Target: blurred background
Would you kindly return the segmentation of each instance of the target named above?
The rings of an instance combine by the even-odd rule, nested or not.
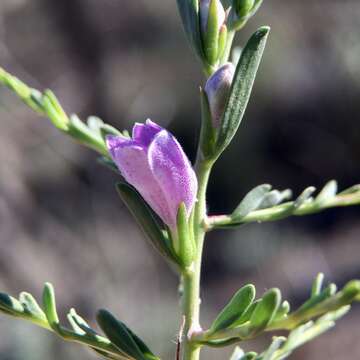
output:
[[[75,144],[26,107],[6,89],[0,88],[0,290],[14,295],[22,291],[29,291],[39,298],[44,281],[55,284],[60,313],[64,320],[67,309],[74,307],[93,324],[96,310],[104,306],[138,332],[163,359],[174,359],[176,333],[180,325],[176,277],[148,244],[114,191],[116,176],[96,162],[94,153]],[[259,25],[269,24],[273,29],[249,107],[235,142],[224,154],[214,170],[209,189],[209,207],[212,214],[230,212],[246,192],[260,183],[270,183],[279,189],[292,188],[296,195],[309,185],[320,187],[335,177],[342,188],[358,183],[360,178],[360,4],[359,0],[266,1],[259,13],[237,37],[240,46]],[[36,88],[54,90],[67,112],[79,114],[83,118],[95,114],[118,128],[131,128],[134,121],[143,121],[148,117],[173,131],[193,160],[199,127],[198,86],[203,83],[199,64],[187,45],[177,13],[175,1],[77,0],[1,0],[0,5],[0,65]],[[204,261],[202,322],[205,327],[234,292],[246,282],[255,282],[259,294],[271,287],[279,287],[294,307],[308,296],[313,277],[320,271],[325,272],[328,279],[342,285],[351,278],[360,278],[360,208],[343,208],[304,218],[293,218],[276,223],[248,225],[240,229],[212,234],[207,241]],[[41,329],[2,316],[0,320],[0,360],[92,359],[96,357],[78,345],[68,344]],[[360,306],[354,306],[353,311],[330,332],[293,354],[291,359],[360,359]],[[227,359],[231,349],[204,352],[205,359]],[[270,339],[262,338],[247,345],[247,350],[262,351]]]

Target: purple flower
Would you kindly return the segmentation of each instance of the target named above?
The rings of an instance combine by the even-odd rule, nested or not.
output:
[[[216,71],[207,81],[204,90],[207,95],[214,127],[217,129],[220,125],[221,118],[224,112],[230,91],[235,71],[235,66],[231,63],[227,63]]]
[[[194,171],[186,155],[177,140],[166,130],[148,119],[145,124],[136,123],[133,128],[132,139],[110,135],[106,139],[107,146],[113,160],[128,183],[134,186],[150,206],[172,230],[176,230],[178,208],[181,203],[185,204],[189,217],[195,203],[197,191],[197,179]]]

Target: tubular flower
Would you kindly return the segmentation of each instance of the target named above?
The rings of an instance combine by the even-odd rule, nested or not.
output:
[[[197,178],[189,160],[178,142],[173,135],[150,120],[147,120],[145,124],[136,123],[133,128],[132,139],[119,136],[108,135],[106,141],[110,155],[127,182],[134,186],[148,204],[172,230],[176,229],[178,209],[181,203],[185,204],[188,218],[196,201],[197,187]]]

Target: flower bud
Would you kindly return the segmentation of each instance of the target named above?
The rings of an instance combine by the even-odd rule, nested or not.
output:
[[[239,18],[243,18],[247,16],[253,8],[255,4],[255,0],[234,0],[233,2],[236,13]]]
[[[214,128],[218,128],[220,126],[220,122],[226,106],[232,83],[235,71],[235,66],[231,63],[227,63],[219,69],[208,79],[204,89],[208,99],[211,114]]]
[[[262,4],[263,0],[232,0],[232,8],[228,16],[229,18],[229,27],[233,30],[237,31],[244,27],[244,26],[251,17],[255,15],[255,14]]]
[[[226,38],[226,32],[220,30],[226,29],[225,22],[226,16],[225,11],[222,5],[220,0],[200,0],[200,25],[203,48],[204,53],[206,62],[211,65],[215,65],[221,55],[222,48],[221,43],[223,43]],[[225,36],[220,36],[221,34]]]
[[[225,21],[225,11],[222,5],[220,0],[200,0],[200,18],[201,30],[203,35],[206,34],[208,25],[209,15],[209,10],[211,2],[211,1],[215,1],[217,10],[218,27],[217,31],[219,32],[221,27]]]

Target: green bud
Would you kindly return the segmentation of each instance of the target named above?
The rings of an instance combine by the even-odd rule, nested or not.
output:
[[[233,5],[231,10],[229,14],[228,24],[230,29],[237,31],[243,28],[249,19],[254,16],[257,11],[260,7],[263,1],[264,0],[233,0]]]
[[[220,54],[219,47],[223,53],[224,43],[227,35],[224,31],[223,26],[225,23],[226,16],[225,11],[222,4],[220,0],[200,0],[200,14],[200,27],[204,53],[207,63],[214,66],[217,62]],[[221,35],[221,43],[220,45],[220,33]]]
[[[243,18],[247,16],[253,8],[255,4],[255,0],[234,0],[233,3],[236,13],[239,18]]]

